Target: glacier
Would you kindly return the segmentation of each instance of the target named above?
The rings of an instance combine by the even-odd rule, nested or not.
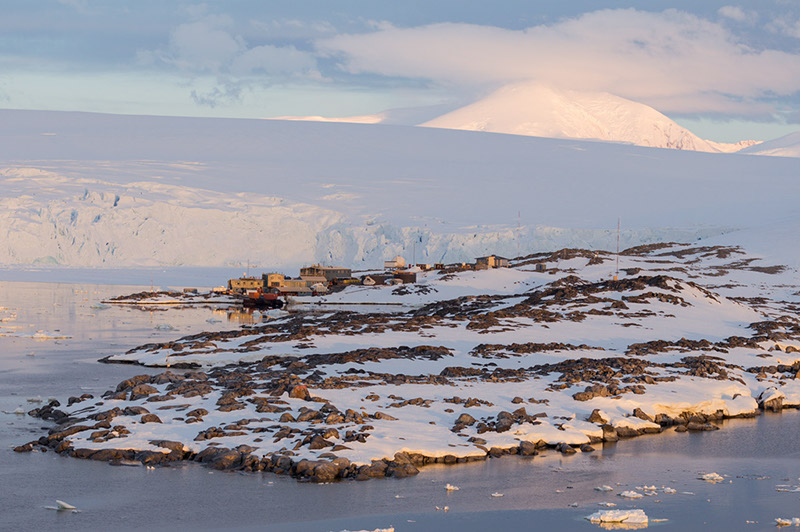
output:
[[[613,249],[616,244],[616,222],[622,218],[622,247],[654,242],[735,241],[745,237],[753,252],[787,251],[780,243],[767,245],[764,236],[778,229],[792,235],[798,227],[794,204],[798,196],[797,159],[677,151],[608,143],[400,126],[261,120],[129,116],[63,112],[0,110],[0,236],[0,265],[58,264],[75,267],[234,266],[249,264],[266,268],[288,268],[314,262],[370,269],[399,254],[417,262],[459,262],[492,252],[509,256],[566,247]]]

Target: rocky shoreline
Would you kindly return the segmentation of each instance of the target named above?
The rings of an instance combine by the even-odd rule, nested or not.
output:
[[[193,461],[220,470],[272,472],[314,482],[412,476],[428,464],[458,464],[512,454],[533,457],[546,450],[569,454],[594,451],[596,446],[647,434],[717,430],[719,421],[800,406],[800,323],[795,317],[797,289],[777,267],[762,266],[735,248],[701,248],[672,244],[627,251],[628,279],[608,280],[608,255],[578,249],[520,259],[513,269],[430,276],[415,293],[395,294],[378,288],[368,294],[417,304],[412,310],[386,314],[339,312],[289,314],[262,324],[218,333],[201,333],[167,342],[149,344],[105,357],[103,361],[169,367],[163,373],[131,377],[99,397],[84,394],[32,410],[29,415],[57,423],[45,436],[16,448],[16,452],[47,451],[120,465],[162,466]],[[551,262],[546,274],[524,268],[527,263]],[[487,292],[475,294],[472,285],[482,285]],[[346,300],[347,290],[334,296]]]

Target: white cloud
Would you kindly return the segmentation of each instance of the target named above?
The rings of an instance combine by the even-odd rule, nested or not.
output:
[[[503,84],[523,80],[535,80],[568,88],[606,91],[652,105],[664,112],[682,113],[711,112],[757,114],[770,109],[754,101],[765,95],[790,95],[800,90],[800,55],[776,50],[754,50],[741,43],[726,26],[681,11],[669,10],[658,13],[622,9],[597,11],[548,25],[541,25],[519,31],[467,24],[439,24],[410,28],[382,27],[378,31],[357,35],[342,35],[318,41],[320,53],[338,58],[344,71],[426,79],[439,83],[474,87]]]
[[[750,17],[743,9],[737,6],[726,5],[718,9],[718,14],[723,17],[739,22],[743,22],[747,21]]]
[[[179,25],[171,32],[169,42],[166,48],[155,50],[142,50],[137,53],[137,63],[148,66],[164,65],[176,68],[190,79],[201,76],[215,76],[218,82],[210,87],[191,86],[190,94],[192,100],[199,105],[211,107],[239,100],[244,91],[256,85],[265,85],[290,78],[320,79],[315,57],[312,53],[299,50],[294,46],[263,45],[250,47],[242,36],[237,33],[234,22],[229,16],[208,14],[206,5],[195,6],[191,14],[195,20]]]

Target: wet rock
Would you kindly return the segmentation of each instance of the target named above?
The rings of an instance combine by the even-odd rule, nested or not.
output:
[[[601,427],[603,431],[603,441],[608,442],[614,442],[618,441],[619,437],[616,429],[612,425],[608,424],[605,424]]]
[[[34,446],[33,441],[13,448],[14,452],[22,453],[23,452],[29,452],[33,450]]]
[[[617,436],[620,438],[631,438],[639,436],[640,432],[636,429],[632,427],[624,426],[617,426],[616,429]]]
[[[564,442],[563,442],[556,444],[555,450],[562,453],[563,454],[574,454],[577,452],[575,448]]]
[[[580,447],[581,452],[588,453],[593,452],[596,450],[591,445],[587,444],[584,444],[580,446]]]
[[[519,447],[519,454],[523,456],[534,456],[538,454],[535,443],[527,441],[521,441]]]

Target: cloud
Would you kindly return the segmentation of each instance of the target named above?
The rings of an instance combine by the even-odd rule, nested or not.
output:
[[[193,7],[189,14],[193,20],[179,25],[171,31],[168,45],[164,49],[142,50],[137,53],[137,62],[144,66],[162,66],[173,67],[190,79],[188,85],[193,85],[192,78],[213,76],[217,82],[210,88],[193,87],[189,95],[196,104],[213,108],[226,103],[239,101],[243,92],[255,86],[263,86],[291,79],[321,79],[317,66],[316,58],[312,53],[299,50],[293,45],[277,45],[269,44],[250,46],[237,31],[233,19],[226,15],[208,14],[206,5]]]
[[[748,13],[741,8],[737,6],[726,5],[718,9],[718,14],[723,17],[739,22],[745,22],[751,20],[758,15],[752,12]]]
[[[760,100],[794,94],[800,90],[800,55],[772,49],[756,50],[745,45],[726,26],[682,11],[647,12],[630,9],[596,11],[547,25],[541,25],[518,31],[486,26],[448,23],[406,28],[385,25],[371,33],[342,35],[320,40],[316,43],[321,54],[336,59],[345,72],[356,74],[366,73],[429,80],[435,83],[478,88],[526,80],[534,80],[567,88],[609,92],[654,106],[663,112],[761,114],[772,109]],[[736,7],[726,12],[737,17]]]

